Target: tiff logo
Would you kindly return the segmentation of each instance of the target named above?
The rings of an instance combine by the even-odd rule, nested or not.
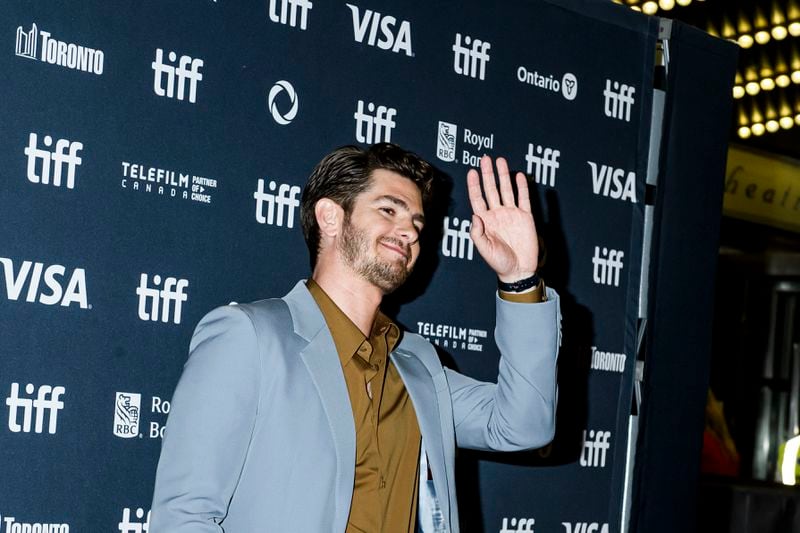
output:
[[[302,189],[298,186],[291,186],[285,183],[278,186],[275,181],[269,181],[269,193],[264,190],[265,179],[258,179],[258,188],[253,195],[256,201],[256,221],[261,224],[284,226],[284,221],[287,228],[294,228],[295,210],[300,206],[299,196]],[[265,203],[267,207],[267,212],[264,216],[264,207]]]
[[[509,528],[508,518],[503,518],[502,528],[498,533],[511,533],[530,532],[534,532],[533,527],[536,520],[532,518],[512,518],[510,522],[510,526]]]
[[[81,165],[82,161],[78,154],[83,148],[83,144],[77,141],[73,142],[66,139],[58,139],[55,144],[55,148],[52,152],[38,147],[38,135],[30,132],[28,146],[24,149],[24,153],[27,157],[27,178],[31,183],[51,184],[51,166],[52,168],[52,185],[58,187],[62,185],[63,170],[66,165],[66,186],[69,190],[75,187],[75,173],[76,167]],[[53,138],[47,134],[43,139],[43,145],[48,148],[53,147]],[[40,167],[37,174],[37,164],[41,160]]]
[[[396,125],[394,118],[397,113],[396,109],[380,105],[376,108],[375,104],[370,102],[367,106],[368,115],[364,110],[364,101],[358,99],[358,108],[354,115],[356,122],[356,138],[359,142],[369,144],[384,142],[391,142],[391,134],[393,129]]]
[[[145,517],[145,511],[141,508],[137,508],[135,512],[136,521],[131,520],[131,508],[124,508],[123,511],[122,521],[118,525],[118,531],[121,533],[145,533],[149,532],[150,509],[148,510]]]
[[[271,21],[292,27],[297,27],[299,13],[299,22],[301,30],[306,30],[307,26],[308,12],[312,9],[313,5],[310,0],[270,0],[269,9],[269,16]],[[280,12],[278,12],[278,5],[280,2]]]
[[[486,64],[490,61],[489,51],[491,47],[490,43],[478,39],[474,39],[469,36],[464,36],[462,46],[462,36],[457,32],[455,42],[452,48],[454,52],[454,71],[459,74],[484,80],[485,76]]]
[[[603,92],[604,98],[604,111],[606,116],[616,119],[630,122],[631,111],[632,107],[635,102],[634,97],[635,87],[631,86],[607,79],[605,88]]]
[[[592,260],[593,266],[593,282],[596,284],[619,286],[620,274],[624,266],[622,260],[624,257],[624,252],[604,247],[595,246]]]
[[[188,300],[188,296],[185,291],[189,283],[187,279],[178,279],[174,277],[167,277],[164,281],[162,290],[158,288],[162,281],[161,275],[154,275],[152,279],[154,287],[150,288],[148,284],[148,274],[142,273],[140,277],[140,283],[135,292],[139,296],[138,315],[142,321],[159,321],[167,324],[170,320],[170,313],[171,307],[170,302],[174,301],[173,324],[180,324],[181,319],[182,303]],[[150,301],[150,311],[146,310]]]
[[[30,31],[26,33],[21,26],[18,27],[16,37],[16,47],[15,52],[17,56],[33,59],[37,59],[38,30],[37,26],[34,22]]]
[[[594,522],[593,523],[581,522],[573,523],[563,522],[562,524],[565,529],[564,533],[608,533],[609,529],[608,523],[601,524]]]
[[[556,174],[560,165],[558,161],[560,154],[560,150],[528,143],[528,151],[525,157],[527,165],[527,174],[532,174],[537,184],[543,184],[551,187],[555,187]]]
[[[157,48],[155,60],[151,64],[154,71],[154,80],[153,89],[156,95],[184,100],[186,92],[186,81],[189,80],[188,99],[189,103],[196,103],[197,83],[203,79],[200,69],[204,64],[203,60],[184,55],[178,60],[177,54],[173,51],[169,52],[168,56],[170,64],[164,64],[162,48]],[[166,90],[162,82],[166,75]],[[178,67],[173,66],[178,61]],[[177,76],[177,89],[175,82]]]
[[[459,221],[459,218],[444,216],[444,235],[442,241],[442,252],[445,257],[473,260],[473,251],[474,245],[469,233],[471,224],[470,220],[466,219]]]
[[[360,43],[364,43],[366,36],[367,44],[386,50],[390,50],[396,53],[402,51],[408,56],[413,56],[411,41],[411,24],[407,21],[401,21],[400,25],[395,34],[394,28],[398,21],[394,16],[384,15],[368,9],[361,16],[358,6],[351,4],[346,4],[352,12],[354,35],[355,40]],[[380,28],[380,37],[377,36]]]
[[[587,437],[587,431],[583,430],[583,437],[584,444],[579,461],[581,467],[606,467],[606,456],[610,446],[611,431],[600,431],[590,430]]]
[[[131,393],[117,392],[116,394],[114,423],[113,434],[118,437],[125,438],[132,438],[139,435],[139,428],[141,397],[140,393]]]
[[[36,399],[19,397],[19,383],[13,382],[11,386],[10,396],[6,400],[6,404],[9,408],[8,426],[11,431],[16,433],[20,432],[27,433],[31,431],[32,418],[35,410],[35,417],[34,432],[38,434],[43,432],[45,416],[49,414],[48,419],[48,434],[55,434],[57,430],[57,421],[58,411],[64,407],[64,403],[59,399],[65,392],[65,388],[61,386],[40,385],[38,389]],[[25,388],[26,395],[32,395],[36,389],[33,384],[28,383]],[[18,409],[22,409],[22,425],[18,421]]]

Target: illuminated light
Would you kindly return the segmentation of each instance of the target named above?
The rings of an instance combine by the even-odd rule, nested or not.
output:
[[[800,114],[799,112],[796,116],[795,114],[794,120],[796,125],[800,126]]]
[[[800,450],[800,436],[796,436],[785,442],[781,468],[781,482],[785,485],[796,485],[796,470],[797,466],[798,450]]]
[[[770,91],[774,89],[775,87],[775,83],[773,79],[771,78],[763,78],[760,83],[760,87],[764,90],[766,91]]]
[[[748,49],[752,47],[754,43],[753,37],[747,34],[739,36],[736,42],[740,47],[744,49]]]
[[[771,37],[769,32],[765,30],[761,30],[756,33],[754,37],[757,43],[763,45],[769,42]]]
[[[662,9],[667,11],[673,9],[675,6],[675,1],[673,0],[658,0],[658,3],[661,8]]]
[[[690,5],[692,0],[677,0],[677,4],[684,7]]]
[[[631,6],[631,9],[635,11],[640,12],[642,11],[640,6]]]
[[[737,132],[740,138],[745,139],[749,138],[751,136],[751,132],[750,128],[746,126],[743,126],[739,128]]]
[[[642,11],[646,14],[650,15],[654,15],[657,12],[658,8],[658,4],[654,1],[649,1],[644,3],[642,7]]]
[[[756,136],[760,136],[764,134],[766,129],[764,125],[760,123],[756,123],[751,126],[751,130],[752,134]]]
[[[789,34],[793,36],[793,37],[797,37],[800,36],[800,22],[793,22],[789,24],[788,29]]]
[[[746,84],[745,89],[746,93],[752,96],[753,96],[757,95],[760,91],[760,87],[759,83],[755,82],[750,82]]]
[[[779,122],[776,120],[768,120],[766,123],[766,130],[771,133],[773,133],[777,132],[780,128]]]
[[[788,116],[785,116],[780,118],[779,123],[780,127],[784,129],[789,129],[793,127],[794,123],[794,121],[792,117]]]
[[[786,38],[788,34],[787,28],[779,25],[772,28],[771,33],[772,37],[777,40],[782,40]]]
[[[791,75],[791,81],[796,84],[800,84],[800,70],[795,70]]]
[[[736,99],[740,99],[744,97],[745,93],[745,89],[740,85],[737,85],[733,87],[733,97]]]
[[[780,74],[782,75],[778,75],[775,79],[775,82],[777,86],[783,88],[788,87],[791,83],[791,79],[788,75],[784,74]]]

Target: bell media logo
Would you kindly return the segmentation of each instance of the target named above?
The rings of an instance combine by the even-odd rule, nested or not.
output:
[[[447,162],[451,162],[455,161],[456,155],[456,150],[457,126],[447,122],[439,121],[439,124],[437,140],[437,157],[441,160]]]
[[[295,89],[290,82],[284,80],[280,80],[270,89],[267,100],[269,110],[275,122],[281,125],[287,125],[291,123],[297,115],[299,103]],[[277,100],[280,95],[284,95],[289,101],[289,107],[286,112],[282,112],[278,109]]]
[[[81,309],[92,309],[87,300],[86,278],[84,269],[78,267],[72,271],[64,289],[64,280],[68,270],[62,265],[46,265],[40,262],[23,261],[16,273],[13,259],[0,257],[3,268],[7,300],[18,301],[26,287],[24,301],[31,303],[38,303],[46,305],[59,305],[66,308],[76,303]]]
[[[358,106],[354,116],[356,123],[356,138],[358,142],[369,144],[384,142],[391,142],[391,135],[392,131],[396,125],[394,118],[397,114],[397,110],[393,108],[382,105],[377,106],[371,102],[366,105],[366,110],[364,100],[358,100]]]
[[[51,37],[50,33],[39,29],[34,22],[31,29],[27,31],[21,26],[17,27],[16,35],[15,52],[16,56],[40,61],[75,70],[101,75],[104,68],[104,55],[103,51],[77,44],[60,41]],[[39,53],[39,41],[41,37],[41,52]]]
[[[27,178],[31,183],[42,184],[51,184],[56,187],[61,187],[64,176],[66,176],[65,185],[67,189],[74,189],[76,168],[81,165],[82,161],[78,154],[83,148],[83,143],[76,141],[70,141],[66,139],[58,139],[52,152],[47,149],[38,148],[38,135],[30,132],[28,145],[24,148],[24,153],[27,157]],[[53,138],[46,134],[42,140],[45,148],[53,148]]]
[[[519,66],[516,73],[519,82],[556,93],[560,93],[566,100],[572,101],[577,97],[578,89],[578,81],[575,75],[569,72],[564,74],[560,80],[553,75],[541,74],[537,70],[530,71],[524,66]]]
[[[260,224],[283,226],[294,228],[295,212],[299,207],[301,190],[299,186],[284,184],[278,185],[274,180],[269,182],[269,193],[265,189],[265,179],[258,179],[257,189],[253,195],[256,201],[256,221]],[[265,204],[267,208],[264,215]]]
[[[301,30],[307,30],[308,15],[314,4],[309,0],[270,0],[269,5],[269,17],[272,22],[290,26],[291,27],[297,27],[298,23]]]
[[[509,523],[509,518],[503,518],[502,526],[499,533],[511,533],[534,532],[535,519],[531,518],[511,518]]]
[[[372,10],[368,9],[361,14],[358,6],[351,4],[345,4],[351,11],[353,20],[354,38],[356,42],[367,44],[385,50],[390,50],[395,53],[403,52],[408,56],[412,56],[411,31],[411,24],[407,21],[400,21],[399,27],[395,28],[398,22],[394,16],[384,15]]]
[[[635,103],[634,95],[635,93],[635,87],[607,79],[603,93],[604,97],[604,110],[605,116],[626,122],[630,122],[632,108]]]
[[[561,522],[565,529],[563,533],[609,533],[609,523],[600,523],[594,522],[590,523],[586,522],[578,522],[574,523],[566,522]]]
[[[118,531],[121,533],[146,533],[149,531],[150,511],[149,509],[145,514],[144,508],[137,508],[134,513],[130,508],[123,508],[122,519],[118,524]],[[132,513],[135,515],[132,517]]]
[[[10,394],[5,402],[9,409],[8,420],[8,427],[11,432],[18,433],[30,433],[33,425],[34,433],[41,434],[44,430],[45,419],[48,420],[47,430],[48,434],[55,434],[57,430],[58,411],[64,408],[64,402],[59,399],[65,394],[65,388],[61,386],[42,385],[37,388],[29,382],[25,387],[25,396],[20,397],[20,384],[15,382],[11,384]],[[22,411],[22,423],[19,422],[19,411]],[[36,392],[36,398],[31,397]]]
[[[141,396],[139,393],[131,393],[117,392],[116,395],[114,421],[113,434],[118,437],[125,438],[133,438],[139,435]]]
[[[153,90],[155,94],[162,97],[173,98],[182,101],[186,98],[188,89],[188,101],[196,104],[197,85],[204,78],[200,70],[204,64],[204,60],[183,55],[179,59],[174,51],[170,51],[168,55],[168,63],[164,63],[164,51],[157,47],[154,60],[151,65],[154,72]],[[178,66],[174,66],[177,60]],[[163,85],[166,80],[166,87]]]
[[[473,260],[473,254],[474,244],[471,238],[470,233],[471,221],[467,219],[460,220],[455,217],[444,216],[444,234],[442,240],[442,254],[446,257],[470,260]]]
[[[453,66],[455,73],[469,77],[484,80],[486,72],[486,65],[490,60],[489,51],[491,47],[491,43],[465,35],[462,42],[462,37],[461,33],[456,33],[455,42],[452,47],[454,54],[454,61]]]
[[[163,278],[163,287],[159,289],[162,282],[162,278],[159,274],[152,276],[153,287],[148,286],[148,274],[140,273],[140,285],[136,288],[136,293],[139,297],[138,308],[138,317],[144,321],[160,321],[167,324],[171,321],[175,324],[181,324],[182,303],[188,301],[188,296],[185,291],[189,284],[189,280],[170,277]],[[174,301],[174,308],[170,305]]]

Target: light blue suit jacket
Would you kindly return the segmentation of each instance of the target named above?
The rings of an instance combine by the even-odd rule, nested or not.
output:
[[[156,478],[150,526],[150,533],[226,532],[231,533],[343,533],[346,527],[354,484],[355,428],[348,393],[332,336],[316,303],[301,280],[286,297],[218,308],[205,316],[197,326],[190,347],[190,355],[173,397]],[[557,293],[548,289],[548,302],[524,305],[497,299],[496,342],[502,354],[497,384],[480,382],[442,366],[432,345],[416,334],[406,332],[390,357],[403,379],[415,409],[440,505],[449,531],[459,532],[454,475],[455,447],[507,451],[541,447],[553,438],[556,395],[556,358],[560,341],[560,313]]]

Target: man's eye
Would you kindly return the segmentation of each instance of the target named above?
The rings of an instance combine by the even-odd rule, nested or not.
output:
[[[393,208],[387,207],[382,207],[381,210],[389,215],[393,215],[395,214],[395,210]]]

